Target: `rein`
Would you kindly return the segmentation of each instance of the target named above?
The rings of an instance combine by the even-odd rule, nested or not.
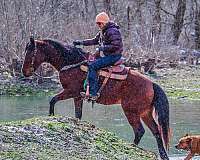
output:
[[[79,63],[66,66],[65,66],[60,70],[62,71],[66,70],[77,67],[83,64],[88,62],[88,60],[83,60],[85,61],[79,62]]]
[[[66,66],[65,65],[62,69],[61,67],[61,71],[67,70],[73,68],[77,67],[85,63],[88,63],[88,60],[84,54],[80,52],[80,51],[74,44],[74,47],[78,49],[79,56],[80,54],[84,59],[84,61],[80,62],[79,63]]]
[[[34,71],[34,75],[40,78],[46,79],[50,79],[58,77],[59,76],[55,75],[47,77],[42,76],[35,72]]]

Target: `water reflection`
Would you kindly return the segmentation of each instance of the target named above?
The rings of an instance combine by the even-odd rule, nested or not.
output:
[[[184,156],[187,152],[175,150],[174,146],[180,137],[187,133],[196,134],[200,134],[200,115],[199,117],[200,110],[199,105],[199,101],[180,101],[171,100],[170,105],[170,124],[173,131],[173,137],[171,141],[171,145],[169,155],[177,158],[171,158],[174,160],[182,159],[177,156]],[[134,137],[133,134],[132,129],[128,123],[122,110],[119,105],[109,106],[96,105],[93,109],[90,104],[84,102],[83,115],[83,119],[95,124],[98,127],[104,128],[110,131],[115,133],[122,138],[129,142],[132,142]],[[0,97],[0,120],[5,121],[18,120],[30,118],[35,116],[39,116],[48,115],[49,104],[48,106],[49,98],[47,97]],[[72,100],[66,100],[68,101],[57,102],[54,113],[74,117],[74,109]],[[147,128],[145,127],[146,132],[143,138],[142,138],[140,146],[153,151],[157,152],[157,147],[155,139]],[[200,157],[196,157],[198,158],[193,159],[200,159]]]

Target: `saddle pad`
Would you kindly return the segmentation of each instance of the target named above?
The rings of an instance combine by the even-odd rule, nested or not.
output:
[[[125,80],[127,78],[128,74],[128,72],[130,68],[125,69],[127,70],[126,74],[121,75],[121,74],[112,73],[110,77],[110,78],[120,80]],[[108,77],[109,73],[110,72],[108,72],[101,70],[97,73],[100,75],[106,77]],[[84,65],[81,65],[80,68],[81,70],[87,72],[88,71],[88,67]]]

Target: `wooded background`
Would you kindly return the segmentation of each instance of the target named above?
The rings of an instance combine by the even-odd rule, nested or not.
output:
[[[30,35],[34,35],[37,38],[50,38],[71,43],[76,39],[81,39],[93,37],[98,30],[97,26],[95,24],[95,17],[100,11],[105,11],[110,15],[111,19],[117,23],[121,27],[121,31],[123,36],[125,50],[124,55],[132,58],[139,57],[146,57],[165,56],[172,55],[176,57],[177,52],[183,48],[200,50],[200,0],[0,0],[0,55],[5,61],[8,64],[12,63],[13,59],[23,60],[24,56],[24,49],[26,44],[29,40]]]

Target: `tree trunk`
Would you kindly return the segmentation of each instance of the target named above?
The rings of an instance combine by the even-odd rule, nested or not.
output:
[[[179,37],[181,33],[184,21],[184,17],[186,8],[186,0],[179,0],[178,5],[174,19],[174,22],[172,26],[173,40],[173,44],[176,45],[178,41]]]
[[[195,13],[195,49],[198,49],[199,51],[200,47],[200,6],[197,6]]]
[[[85,13],[85,19],[87,23],[88,19],[88,0],[84,0],[84,5],[85,11],[84,15]]]
[[[96,0],[92,0],[92,3],[95,15],[97,15],[97,7],[95,1]]]
[[[127,9],[127,20],[128,28],[128,32],[130,32],[130,6],[128,6]]]
[[[161,31],[161,17],[160,12],[161,8],[160,6],[161,0],[155,0],[155,7],[156,5],[155,11],[153,15],[153,19],[152,34],[153,42],[156,44],[158,44],[159,40],[159,36]]]
[[[52,37],[56,39],[58,38],[58,30],[56,28],[57,24],[58,26],[57,21],[57,15],[58,17],[57,13],[58,15],[57,11],[59,4],[60,6],[59,2],[60,4],[59,0],[51,0],[51,9],[50,13],[52,22]]]
[[[111,7],[110,0],[105,0],[103,1],[104,3],[104,7],[106,11],[106,12],[110,17],[111,13]]]

